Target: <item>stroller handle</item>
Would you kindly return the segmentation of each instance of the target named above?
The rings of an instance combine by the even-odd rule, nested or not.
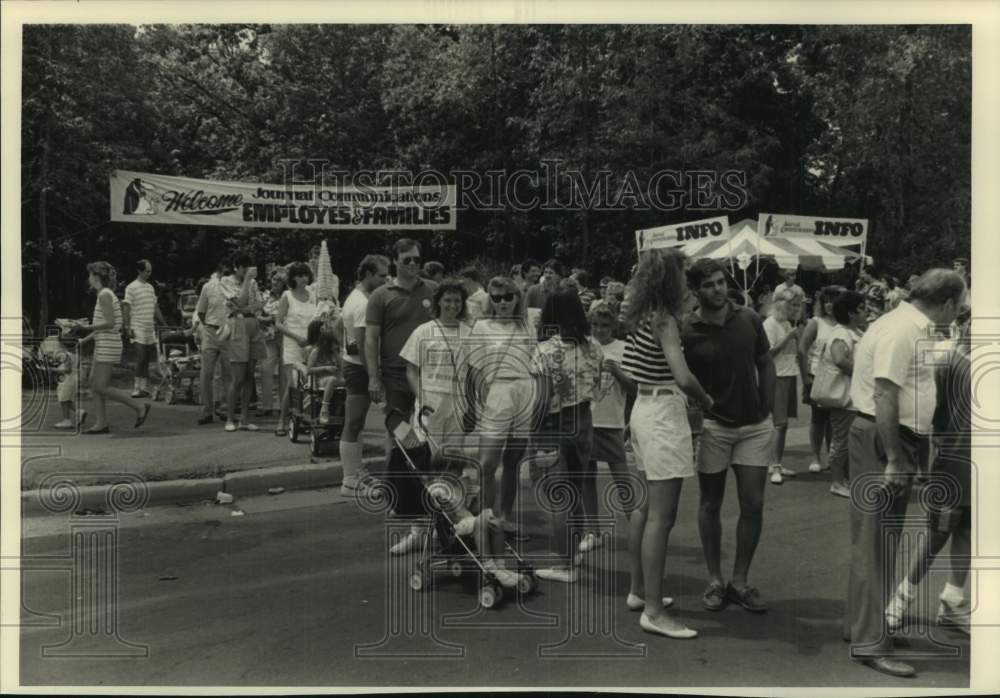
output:
[[[402,410],[396,407],[392,407],[387,411],[384,422],[386,429],[392,432],[403,422],[409,422],[407,414]],[[427,428],[427,420],[434,411],[430,406],[424,406],[417,415],[418,424],[426,430]]]

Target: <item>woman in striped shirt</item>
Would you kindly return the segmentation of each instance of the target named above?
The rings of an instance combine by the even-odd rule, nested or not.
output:
[[[113,365],[120,363],[122,352],[122,313],[120,303],[112,289],[115,284],[115,271],[108,262],[95,262],[87,265],[90,286],[98,296],[91,324],[82,326],[82,330],[92,332],[81,340],[81,344],[90,341],[94,341],[94,350],[91,377],[91,388],[94,394],[96,423],[82,434],[104,434],[109,433],[106,415],[106,401],[110,399],[131,407],[136,413],[135,428],[141,426],[148,415],[151,405],[138,402],[123,391],[109,387]]]
[[[706,409],[712,406],[712,400],[688,368],[681,346],[678,317],[682,313],[685,296],[684,255],[678,251],[654,249],[643,254],[634,277],[629,285],[630,302],[624,319],[628,334],[622,366],[638,383],[638,394],[630,419],[632,444],[638,467],[644,475],[647,491],[642,507],[630,520],[631,583],[627,604],[631,610],[643,610],[639,623],[643,630],[675,638],[694,638],[698,633],[666,615],[664,608],[672,604],[672,600],[662,598],[661,591],[668,538],[675,519],[683,479],[694,475],[692,442],[684,392]]]

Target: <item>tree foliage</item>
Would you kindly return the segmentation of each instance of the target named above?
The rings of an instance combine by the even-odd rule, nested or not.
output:
[[[159,279],[204,276],[234,245],[246,248],[264,263],[300,259],[323,233],[109,224],[108,176],[114,168],[262,182],[280,182],[290,162],[321,158],[337,169],[536,172],[518,188],[523,197],[548,191],[542,161],[558,161],[588,186],[602,183],[611,199],[662,170],[745,172],[747,199],[741,210],[696,210],[690,201],[674,211],[590,208],[583,198],[564,208],[523,210],[502,199],[487,210],[463,210],[455,233],[420,233],[429,257],[453,267],[477,257],[501,267],[526,257],[560,255],[575,265],[622,276],[632,262],[632,229],[727,213],[734,220],[768,211],[870,218],[870,254],[887,270],[901,275],[970,251],[971,31],[966,27],[522,25],[149,25],[42,25],[25,27],[22,81],[22,221],[25,307],[35,313],[45,292],[56,315],[85,313],[83,261],[104,258],[130,273],[133,259],[150,257]],[[337,273],[349,279],[361,255],[386,247],[392,234],[328,232]]]

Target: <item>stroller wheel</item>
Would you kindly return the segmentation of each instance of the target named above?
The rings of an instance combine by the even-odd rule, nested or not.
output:
[[[410,575],[409,580],[409,585],[412,590],[417,591],[421,591],[424,587],[424,578],[423,574],[419,571],[415,571]]]
[[[450,566],[450,570],[451,574],[455,577],[461,577],[463,573],[463,567],[461,562],[456,560],[452,562]]]
[[[289,417],[288,428],[288,437],[291,443],[297,443],[299,434],[299,424],[298,420],[295,416]]]
[[[310,451],[313,456],[320,456],[322,450],[320,437],[316,429],[312,429],[310,432]]]
[[[537,582],[533,574],[527,573],[522,573],[518,581],[517,588],[521,594],[526,595],[533,593],[537,587]]]
[[[502,599],[502,589],[497,585],[492,585],[488,584],[481,588],[479,594],[479,604],[484,609],[491,609],[497,606]]]

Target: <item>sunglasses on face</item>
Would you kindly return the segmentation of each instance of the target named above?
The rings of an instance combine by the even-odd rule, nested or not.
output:
[[[420,257],[406,257],[401,259],[399,263],[409,265],[419,265],[422,261]]]
[[[506,302],[510,302],[514,300],[516,296],[516,294],[512,292],[510,292],[503,294],[490,294],[490,299],[495,303]]]

